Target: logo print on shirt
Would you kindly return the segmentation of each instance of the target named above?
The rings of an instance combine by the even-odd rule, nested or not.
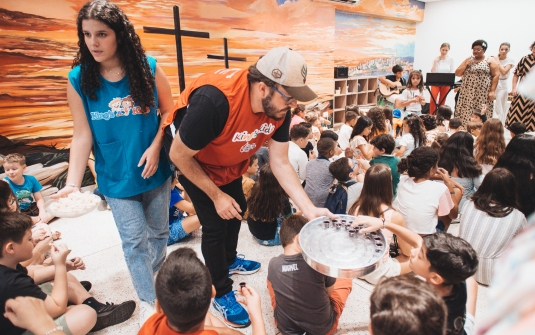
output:
[[[246,131],[240,132],[236,132],[232,139],[232,142],[248,142],[255,138],[260,134],[264,134],[268,135],[272,133],[275,129],[275,125],[274,125],[270,123],[265,123],[261,125],[259,129],[254,130],[251,134]]]
[[[232,78],[235,74],[241,70],[242,69],[236,68],[232,68],[234,69],[220,69],[214,72],[216,74],[224,74],[231,73],[226,76],[227,80],[228,79]]]
[[[112,99],[108,104],[109,110],[106,112],[90,112],[91,120],[109,120],[116,117],[120,117],[127,116],[131,113],[134,115],[141,114],[141,107],[135,105],[133,98],[129,95],[124,98],[117,97]]]
[[[297,266],[297,264],[292,264],[288,265],[282,265],[282,272],[290,272],[297,271],[299,270]]]

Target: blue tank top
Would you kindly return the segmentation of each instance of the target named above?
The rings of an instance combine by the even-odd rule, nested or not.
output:
[[[69,72],[69,80],[82,99],[87,119],[93,135],[93,150],[95,158],[95,167],[99,189],[106,196],[117,198],[124,198],[140,194],[160,186],[171,174],[169,162],[163,148],[160,153],[159,163],[157,172],[151,178],[143,179],[141,175],[145,165],[137,166],[143,154],[153,141],[159,129],[158,101],[157,88],[154,88],[155,106],[146,114],[141,114],[141,108],[135,104],[130,94],[128,77],[126,76],[116,82],[110,82],[100,76],[102,86],[96,90],[97,100],[93,100],[82,94],[80,64]],[[154,76],[157,62],[154,58],[146,56]]]

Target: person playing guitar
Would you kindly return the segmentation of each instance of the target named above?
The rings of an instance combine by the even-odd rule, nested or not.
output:
[[[379,77],[380,85],[379,89],[381,93],[385,98],[385,99],[393,104],[395,104],[396,99],[399,98],[399,93],[400,95],[402,89],[405,88],[406,84],[405,80],[402,77],[403,68],[399,65],[394,65],[392,68],[393,75],[383,76]]]

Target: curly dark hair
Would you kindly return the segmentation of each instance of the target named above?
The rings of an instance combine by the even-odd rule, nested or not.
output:
[[[419,147],[413,150],[410,155],[405,158],[401,159],[397,167],[400,174],[408,172],[409,177],[418,178],[429,177],[430,170],[437,165],[438,158],[438,154],[432,147]]]
[[[96,90],[102,86],[100,75],[100,64],[95,60],[86,44],[82,24],[84,20],[93,19],[102,22],[115,32],[117,44],[116,54],[128,78],[130,89],[130,94],[135,103],[141,107],[142,114],[148,113],[150,107],[156,106],[154,93],[155,77],[152,73],[139,38],[133,26],[121,9],[114,4],[105,0],[95,0],[85,4],[80,11],[77,18],[77,29],[79,50],[73,62],[72,68],[80,64],[81,78],[81,87],[83,94],[93,100],[97,100]]]
[[[380,134],[386,133],[387,129],[386,128],[386,121],[384,113],[381,107],[373,107],[367,112],[367,116],[372,120],[373,124],[372,130],[371,131],[367,139],[371,139]]]
[[[410,116],[405,119],[402,121],[407,123],[409,127],[409,131],[410,133],[414,138],[415,147],[419,147],[423,146],[427,144],[427,138],[425,132],[425,128],[424,128],[422,120],[417,116]]]
[[[457,132],[450,136],[441,148],[440,153],[440,159],[438,165],[448,171],[450,176],[455,167],[459,178],[475,178],[482,174],[482,169],[473,156],[474,142],[473,136],[466,132]]]
[[[516,180],[513,174],[508,170],[504,168],[495,168],[485,175],[485,178],[478,189],[471,197],[475,207],[479,210],[484,212],[490,216],[495,217],[507,217],[515,208],[519,208],[517,200],[517,191]]]
[[[288,199],[288,196],[278,182],[271,169],[269,164],[265,164],[260,168],[258,176],[258,182],[255,183],[251,191],[251,195],[247,201],[248,214],[250,219],[267,222],[276,220],[279,216],[284,211],[285,205]]]
[[[437,128],[437,124],[436,119],[434,115],[426,114],[424,114],[419,117],[422,119],[422,120],[425,130],[428,131],[432,130],[436,128]]]

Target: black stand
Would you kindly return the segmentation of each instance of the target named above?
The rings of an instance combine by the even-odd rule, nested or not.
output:
[[[435,114],[435,113],[439,106],[443,104],[445,102],[446,98],[449,93],[453,88],[453,86],[449,86],[449,90],[443,97],[442,96],[438,104],[435,95],[434,97],[430,88],[432,86],[448,86],[446,85],[427,85],[427,88],[430,94],[430,96],[432,100],[435,104],[435,110],[431,111],[430,109],[430,114]]]

